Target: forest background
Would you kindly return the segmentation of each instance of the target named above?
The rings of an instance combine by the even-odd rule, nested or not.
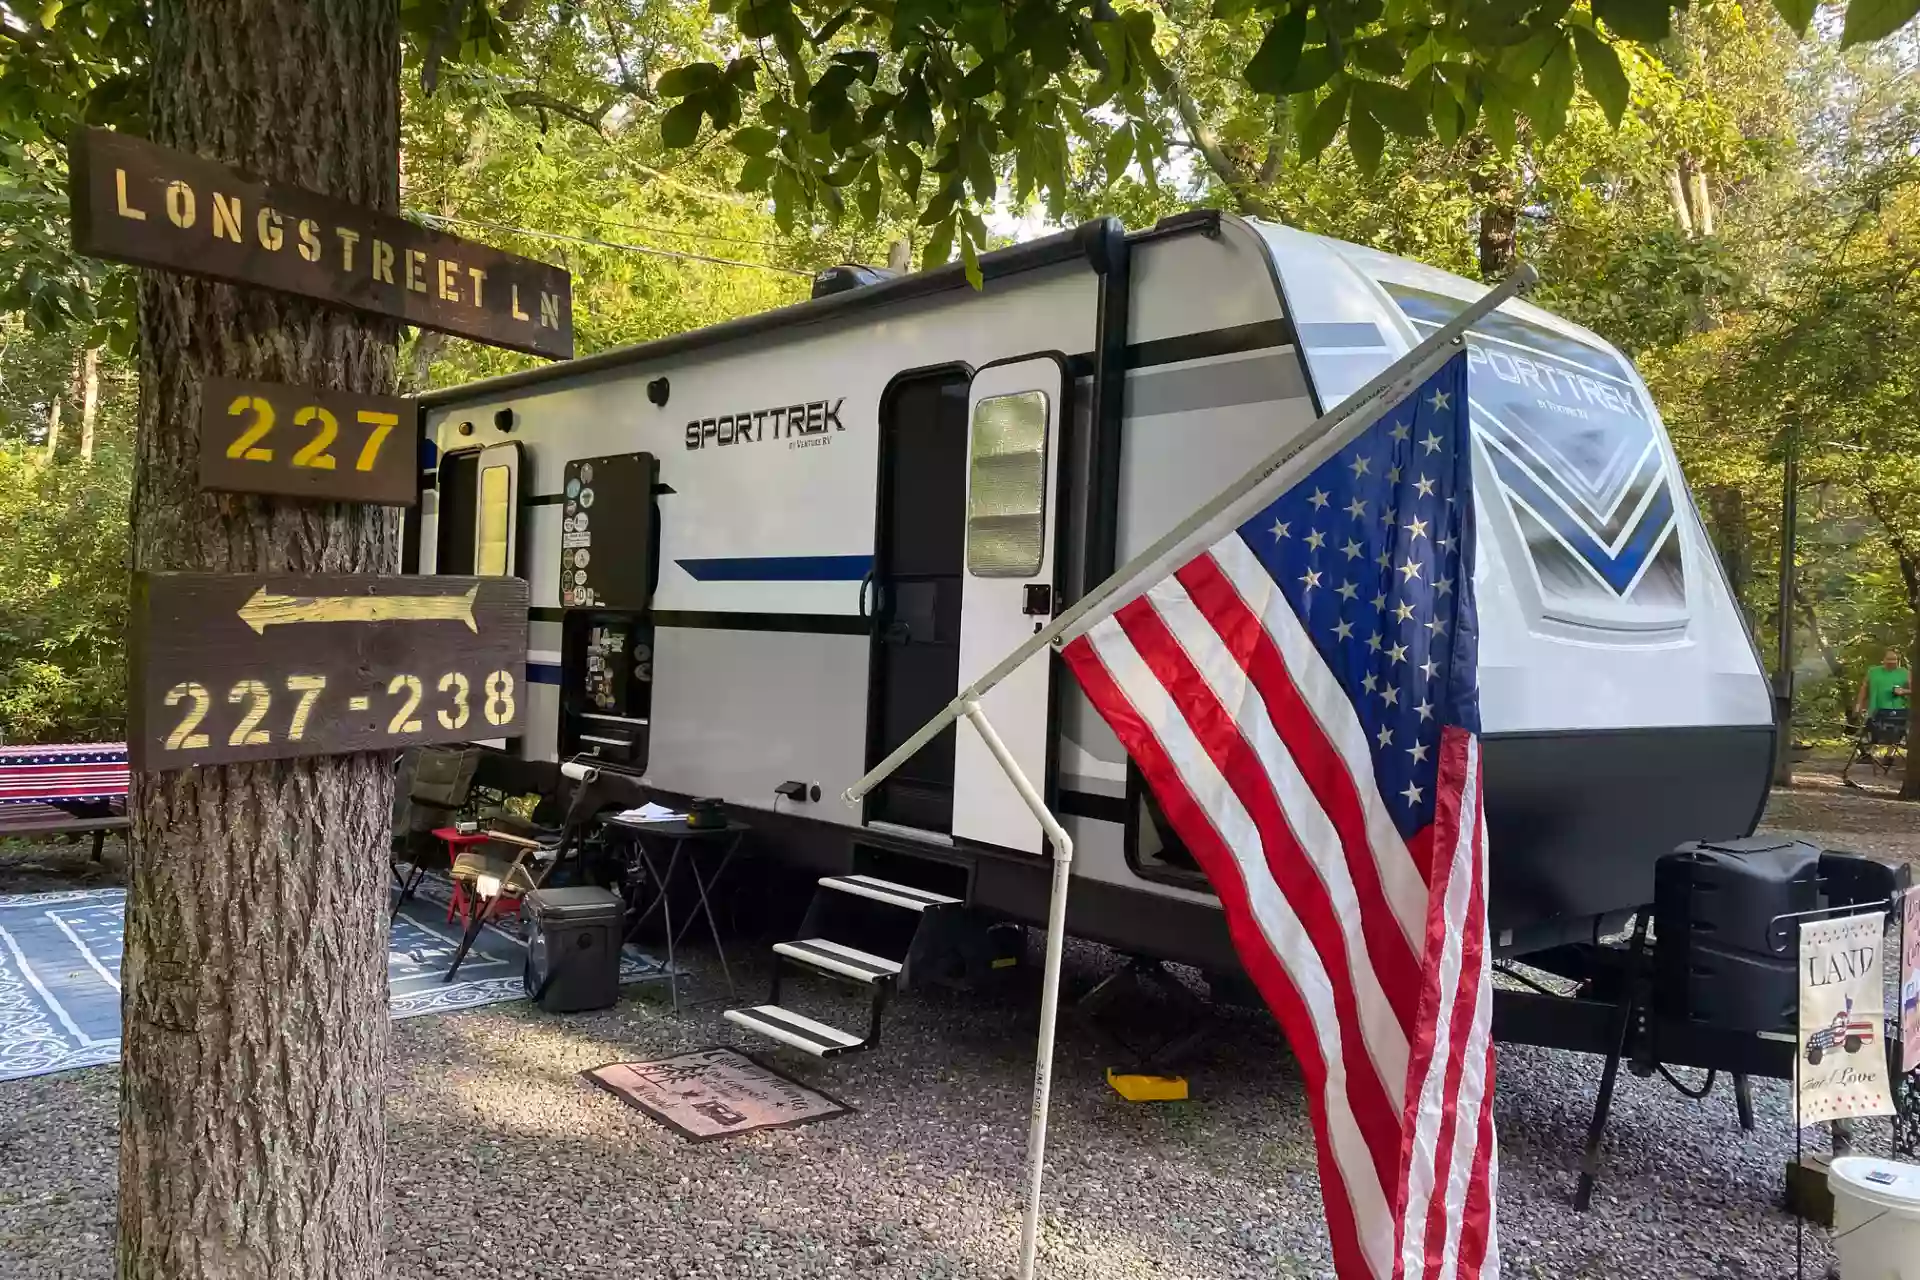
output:
[[[1047,202],[1030,195],[1034,149],[997,158],[966,209],[959,252],[1110,212],[1137,228],[1185,208],[1214,207],[1263,216],[1492,281],[1525,258],[1545,277],[1535,300],[1603,334],[1634,358],[1653,391],[1716,546],[1766,655],[1775,652],[1783,457],[1795,444],[1799,468],[1796,736],[1840,738],[1863,670],[1888,646],[1920,651],[1920,42],[1915,28],[1843,52],[1839,15],[1817,10],[1804,37],[1788,29],[1771,4],[1711,0],[1675,14],[1669,36],[1597,59],[1581,37],[1537,70],[1541,93],[1566,94],[1565,122],[1490,109],[1473,118],[1396,119],[1397,97],[1335,119],[1320,99],[1256,92],[1265,27],[1246,5],[1214,0],[1161,0],[1151,8],[1157,64],[1129,109],[1075,112],[1041,159],[1065,171]],[[783,198],[769,130],[751,125],[701,133],[688,62],[724,63],[726,31],[705,0],[592,0],[554,6],[405,79],[401,199],[410,215],[571,271],[579,353],[642,341],[799,300],[815,269],[840,262],[945,261],[955,247],[952,201],[938,173],[881,183],[878,158],[817,200]],[[65,148],[28,127],[0,138],[0,741],[116,739],[122,733],[129,498],[137,406],[130,272],[74,257],[67,242]],[[525,357],[419,332],[402,351],[403,391],[457,383],[531,363]],[[48,4],[57,21],[86,22],[88,6]]]

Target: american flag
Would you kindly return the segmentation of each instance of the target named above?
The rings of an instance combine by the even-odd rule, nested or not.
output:
[[[1121,739],[1173,828],[1218,892],[1239,957],[1288,1036],[1308,1085],[1331,1248],[1341,1280],[1495,1277],[1493,1081],[1473,595],[1473,515],[1466,356],[1455,355],[1410,396],[1347,439],[1295,484],[1277,471],[1271,504],[1163,578],[1121,592],[1128,602],[1072,640],[1062,653],[1095,706]]]
[[[49,744],[29,746],[0,747],[0,804],[54,801],[98,801],[127,796],[129,788],[128,751],[123,743]]]

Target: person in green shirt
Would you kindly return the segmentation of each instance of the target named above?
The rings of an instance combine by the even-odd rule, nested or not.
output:
[[[1889,711],[1905,712],[1908,707],[1910,677],[1898,651],[1889,647],[1879,665],[1868,670],[1857,695],[1855,710],[1856,715]]]

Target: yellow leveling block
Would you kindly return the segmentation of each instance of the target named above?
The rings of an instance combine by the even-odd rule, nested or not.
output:
[[[1108,1084],[1127,1101],[1136,1102],[1185,1100],[1189,1097],[1187,1080],[1183,1077],[1117,1073],[1109,1067],[1106,1074]]]

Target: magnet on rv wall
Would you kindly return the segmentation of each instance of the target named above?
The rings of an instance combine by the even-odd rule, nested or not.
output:
[[[649,380],[646,386],[646,391],[649,401],[659,407],[663,407],[667,404],[670,393],[670,384],[668,379],[664,376]]]
[[[511,432],[515,425],[515,413],[509,408],[502,408],[494,414],[494,424],[501,432]]]

